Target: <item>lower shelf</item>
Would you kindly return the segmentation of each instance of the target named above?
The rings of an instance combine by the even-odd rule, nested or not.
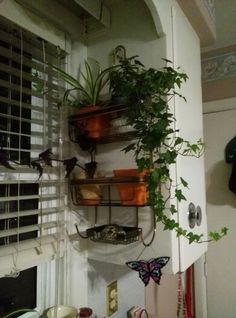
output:
[[[80,236],[84,238],[88,238],[93,241],[96,242],[115,244],[121,244],[125,245],[130,244],[139,240],[141,236],[142,230],[141,228],[137,227],[120,226],[116,224],[110,224],[108,225],[96,226],[92,228],[87,229],[83,234],[83,236],[81,232]]]
[[[91,179],[84,179],[70,180],[69,185],[70,192],[72,201],[74,205],[109,206],[146,206],[148,199],[146,181],[146,177],[138,173],[136,169],[128,169],[130,173],[138,175],[125,176],[107,177],[103,177]],[[118,174],[117,170],[115,170],[114,173]],[[127,169],[121,170],[126,171]]]

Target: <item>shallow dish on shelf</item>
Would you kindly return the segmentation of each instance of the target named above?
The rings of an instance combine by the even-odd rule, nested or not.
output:
[[[92,241],[105,243],[116,244],[122,244],[126,245],[135,242],[139,240],[141,233],[141,228],[137,227],[126,226],[122,226],[115,224],[106,224],[108,225],[97,226],[90,228],[86,230],[87,237],[91,239]]]
[[[59,306],[54,306],[48,309],[46,315],[47,318],[75,318],[77,317],[79,313],[77,309],[74,307],[62,305],[57,305]]]

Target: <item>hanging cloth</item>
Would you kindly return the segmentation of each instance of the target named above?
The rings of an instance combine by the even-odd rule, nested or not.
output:
[[[230,140],[226,146],[225,151],[225,159],[226,163],[232,163],[232,170],[229,181],[229,190],[236,194],[236,136]]]

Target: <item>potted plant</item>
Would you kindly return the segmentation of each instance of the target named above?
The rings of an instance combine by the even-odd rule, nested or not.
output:
[[[70,86],[65,92],[62,99],[59,104],[75,106],[79,111],[79,115],[84,114],[84,120],[71,120],[78,123],[77,129],[79,129],[81,134],[89,138],[98,139],[107,133],[109,126],[109,116],[106,114],[99,114],[99,112],[95,115],[91,117],[91,113],[99,110],[104,104],[101,97],[103,89],[108,85],[110,73],[116,66],[109,67],[102,70],[98,61],[91,59],[85,60],[85,72],[79,72],[79,80],[55,66],[51,65],[53,69],[57,71],[60,78]],[[86,118],[86,113],[90,113],[90,115]]]
[[[178,212],[174,204],[168,205],[170,198],[174,196],[177,201],[187,200],[186,199],[181,188],[186,188],[189,184],[182,178],[180,178],[178,187],[174,186],[170,173],[169,165],[176,163],[176,159],[179,155],[200,157],[202,153],[204,146],[201,140],[192,144],[177,135],[177,131],[174,124],[175,120],[173,113],[170,110],[169,101],[176,95],[184,99],[175,89],[180,87],[188,78],[185,73],[171,67],[171,61],[165,60],[166,64],[163,68],[159,70],[152,68],[145,68],[141,62],[137,59],[137,55],[129,58],[125,57],[120,58],[119,68],[112,71],[112,78],[120,80],[120,87],[114,84],[113,80],[110,83],[110,89],[114,94],[119,91],[123,94],[128,108],[125,114],[127,123],[133,126],[136,130],[136,139],[123,149],[124,152],[132,151],[139,171],[146,171],[147,181],[148,203],[154,211],[156,216],[156,221],[163,223],[165,230],[175,230],[177,235],[186,237],[190,242],[201,242],[202,235],[198,235],[194,233],[182,228],[172,215]],[[209,232],[210,240],[217,240],[226,235],[228,229],[223,227],[220,232]]]
[[[135,86],[136,86],[140,70],[140,68],[145,66],[137,59],[137,55],[129,57],[126,56],[126,50],[124,46],[120,45],[113,50],[111,54],[113,58],[113,65],[117,65],[117,68],[110,70],[110,85],[109,89],[111,94],[112,99],[117,101],[118,100],[126,104],[126,99],[130,97],[135,90]]]

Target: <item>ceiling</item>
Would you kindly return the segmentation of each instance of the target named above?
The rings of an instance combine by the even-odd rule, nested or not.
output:
[[[234,45],[236,44],[236,0],[215,0],[216,14],[216,33],[217,37],[216,41],[213,45],[206,47],[203,48],[203,52],[212,50],[217,49],[223,47]]]

